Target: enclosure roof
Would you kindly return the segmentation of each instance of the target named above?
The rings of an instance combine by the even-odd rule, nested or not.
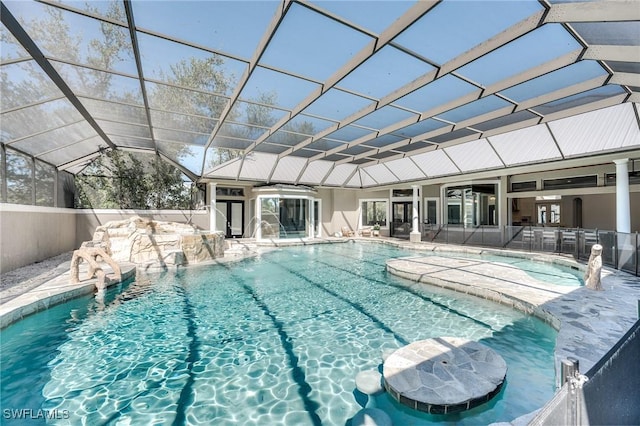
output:
[[[636,0],[592,1],[559,0],[521,1],[111,1],[1,1],[2,146],[76,174],[106,149],[116,148],[158,154],[194,180],[219,179],[361,188],[615,152],[640,149],[637,103],[640,99],[640,9]]]

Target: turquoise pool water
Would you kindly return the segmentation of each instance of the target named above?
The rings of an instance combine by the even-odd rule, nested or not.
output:
[[[2,391],[3,423],[14,424],[6,410],[30,410],[59,417],[52,424],[87,424],[344,425],[363,407],[367,398],[355,390],[355,376],[361,370],[379,368],[384,348],[397,348],[416,340],[448,335],[474,339],[496,350],[508,363],[507,381],[499,395],[487,404],[465,413],[447,416],[429,416],[399,405],[385,394],[375,398],[377,406],[386,411],[397,425],[480,424],[510,420],[542,406],[554,393],[554,359],[555,331],[540,321],[499,305],[443,290],[414,285],[385,273],[386,259],[416,254],[384,246],[348,243],[282,249],[232,265],[190,268],[168,273],[138,277],[135,282],[110,291],[102,303],[87,296],[36,314],[2,331]],[[565,275],[564,271],[545,264],[544,276]],[[42,418],[28,424],[45,423]]]

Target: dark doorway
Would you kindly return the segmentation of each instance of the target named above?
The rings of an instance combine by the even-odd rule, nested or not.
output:
[[[393,237],[402,238],[409,238],[412,225],[412,215],[413,201],[403,201],[401,202],[392,202],[392,210],[391,231],[390,235]],[[418,210],[419,212],[419,205]]]
[[[573,201],[573,214],[574,218],[573,222],[573,226],[577,228],[583,228],[583,219],[582,221],[583,215],[582,207],[583,201],[582,203],[582,198],[575,198]]]
[[[240,238],[243,236],[244,222],[244,201],[234,201],[218,200],[216,203],[216,226],[217,230],[225,232],[225,238]]]

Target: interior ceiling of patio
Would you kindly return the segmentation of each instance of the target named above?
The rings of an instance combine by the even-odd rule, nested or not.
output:
[[[2,67],[1,144],[76,175],[106,149],[114,148],[158,154],[194,181],[218,179],[362,188],[584,157],[640,149],[639,111],[640,91],[640,9],[636,0],[584,1],[200,1],[196,2],[116,1],[2,1]]]

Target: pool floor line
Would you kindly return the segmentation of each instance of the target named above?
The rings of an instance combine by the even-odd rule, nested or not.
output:
[[[338,267],[326,262],[315,260],[317,262],[356,276],[399,291],[404,291],[432,304],[441,309],[469,320],[483,327],[494,330],[493,326],[449,307],[434,300],[427,296],[407,287],[395,285],[391,283],[387,283],[383,281],[370,277],[358,274],[348,269]],[[384,270],[380,272],[384,274]]]
[[[382,321],[372,314],[368,313],[364,307],[357,303],[355,303],[335,292],[313,281],[307,277],[292,269],[288,268],[277,262],[269,261],[269,263],[276,265],[306,282],[312,285],[351,306],[371,320],[377,327],[394,336],[395,339],[404,345],[408,345],[409,341],[395,332]]]
[[[177,402],[176,415],[172,424],[176,426],[186,425],[187,421],[186,411],[189,406],[194,400],[194,392],[195,376],[193,370],[195,362],[200,359],[200,348],[201,344],[198,335],[198,327],[195,321],[195,311],[193,306],[189,299],[188,293],[185,288],[183,280],[183,275],[181,271],[175,275],[178,285],[174,286],[176,293],[182,297],[184,302],[183,310],[187,321],[187,330],[186,337],[189,339],[188,352],[186,360],[188,376],[187,380],[181,391]]]
[[[246,293],[250,295],[256,304],[270,319],[278,334],[283,349],[289,361],[289,364],[292,369],[292,376],[294,381],[298,386],[298,392],[303,402],[305,408],[311,417],[312,423],[316,426],[322,426],[322,421],[317,412],[321,405],[312,399],[310,395],[312,389],[310,384],[307,382],[305,373],[303,368],[298,365],[298,357],[293,350],[292,340],[284,329],[284,325],[271,311],[264,301],[257,295],[252,287],[248,284],[244,278],[237,276],[229,265],[222,265],[229,271],[231,276],[239,282]]]

